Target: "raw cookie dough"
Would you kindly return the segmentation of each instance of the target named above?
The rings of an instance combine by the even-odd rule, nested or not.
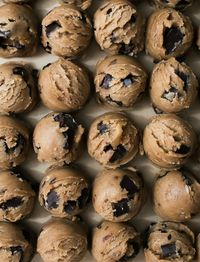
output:
[[[29,145],[29,132],[26,126],[20,121],[12,117],[0,115],[0,166],[0,170],[4,169],[8,169],[19,165],[23,163],[26,159]]]
[[[178,57],[186,53],[192,44],[193,38],[193,27],[191,22],[189,18],[181,13],[171,8],[166,8],[164,9],[160,9],[153,12],[150,16],[148,20],[146,36],[146,53],[153,57],[156,61],[157,60],[167,59],[171,57]]]
[[[197,46],[200,51],[200,25],[198,29],[197,42]]]
[[[39,201],[41,206],[42,206],[54,216],[56,217],[69,218],[78,214],[84,209],[89,200],[89,185],[87,180],[84,176],[79,173],[82,173],[78,170],[67,167],[63,167],[47,171],[45,176],[42,180],[40,185],[39,196]]]
[[[187,162],[188,158],[192,155],[196,146],[196,136],[192,128],[189,124],[179,117],[175,115],[169,114],[165,114],[153,118],[149,124],[145,127],[143,141],[144,150],[148,158],[155,164],[160,167],[171,169],[179,167]]]
[[[105,221],[93,230],[92,241],[92,253],[97,262],[104,262],[102,261],[111,262],[116,262],[120,261],[123,262],[135,257],[139,253],[140,247],[140,238],[134,227],[124,223],[116,223]]]
[[[36,51],[38,43],[37,23],[32,8],[28,6],[24,6],[15,4],[7,4],[0,6],[0,35],[1,39],[0,44],[0,57],[4,57],[6,58],[13,57],[17,57],[32,56]]]
[[[53,63],[54,64],[49,64],[43,68],[39,75],[39,83],[40,96],[44,104],[50,109],[54,111],[58,111],[67,112],[75,111],[81,108],[86,102],[89,96],[90,92],[90,83],[88,75],[85,69],[68,60],[60,59]]]
[[[56,220],[50,222],[43,227],[41,232],[38,238],[37,246],[37,250],[41,256],[44,262],[53,262],[57,261],[62,262],[77,262],[81,260],[84,256],[87,250],[87,237],[82,225],[74,223],[67,222],[63,220]]]
[[[128,168],[124,169],[114,169],[116,170],[105,169],[99,173],[99,175],[95,178],[93,186],[93,193],[92,195],[94,210],[106,220],[114,222],[121,222],[129,220],[137,215],[140,211],[145,201],[146,193],[143,182],[142,178],[138,172],[133,168]]]
[[[153,195],[154,209],[157,215],[166,220],[172,221],[183,222],[191,219],[192,217],[200,212],[200,185],[194,176],[185,170],[175,171],[171,171],[163,174],[158,177],[154,186]]]
[[[186,262],[193,261],[195,255],[194,240],[194,233],[185,225],[180,223],[170,222],[162,222],[158,223],[153,223],[150,227],[147,236],[147,241],[146,246],[144,250],[145,256],[145,261],[148,262]]]
[[[100,45],[101,49],[111,54],[135,55],[142,51],[144,47],[144,19],[134,5],[130,2],[126,0],[112,0],[110,1],[106,1],[103,5],[99,7],[94,16],[94,24],[96,41]]]
[[[15,224],[11,223],[4,222],[0,222],[0,236],[1,234],[0,243],[0,257],[2,262],[28,262],[32,259],[31,258],[33,252],[33,248],[31,244],[27,238],[27,235],[25,231]]]
[[[83,10],[85,10],[89,8],[91,6],[92,0],[64,0],[62,1],[68,4],[73,4],[77,6]]]
[[[37,159],[41,162],[45,162],[49,163],[53,165],[63,165],[64,163],[68,164],[74,161],[78,158],[80,149],[81,139],[84,132],[84,128],[79,124],[76,121],[71,115],[64,113],[56,113],[54,112],[47,115],[38,122],[35,128],[33,136],[33,141],[34,149],[37,155]]]
[[[21,113],[29,111],[33,108],[37,101],[36,83],[35,74],[36,71],[32,69],[29,65],[21,62],[11,62],[5,63],[0,65],[0,113],[6,113],[4,114],[15,113]]]
[[[162,61],[155,66],[152,73],[150,83],[150,95],[152,103],[155,109],[162,112],[169,113],[175,113],[179,112],[184,109],[189,108],[194,102],[196,98],[198,93],[198,89],[199,85],[196,77],[192,70],[184,63],[180,63],[174,58],[170,58],[170,59]]]
[[[140,147],[140,135],[138,130],[129,118],[127,118],[126,114],[119,112],[110,112],[102,115],[96,118],[91,125],[89,130],[88,141],[88,151],[91,157],[97,161],[104,166],[111,168],[115,168],[127,163],[133,159],[139,151]]]
[[[103,60],[98,63],[96,69],[95,81],[96,91],[97,98],[100,103],[114,107],[132,107],[138,99],[140,95],[144,92],[146,86],[147,76],[146,72],[137,60],[130,57],[121,55],[107,57]]]
[[[19,4],[31,2],[31,0],[2,0],[6,3],[13,3],[18,4],[19,2]]]
[[[155,7],[162,8],[167,7],[174,8],[180,10],[186,9],[188,7],[192,5],[193,1],[194,0],[150,0],[157,6]]]
[[[42,22],[42,43],[46,51],[55,55],[63,57],[73,57],[78,55],[86,49],[90,43],[93,33],[92,29],[92,25],[88,17],[76,7],[72,5],[63,4],[63,5],[56,7],[46,15]]]
[[[0,221],[6,221],[15,222],[29,216],[33,209],[35,197],[35,193],[27,181],[23,179],[21,175],[12,171],[4,171],[0,172],[0,193],[1,191],[0,198]]]

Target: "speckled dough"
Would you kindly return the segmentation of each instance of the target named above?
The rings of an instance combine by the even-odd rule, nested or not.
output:
[[[139,235],[136,231],[135,228],[127,224],[121,223],[114,223],[105,221],[93,230],[92,241],[92,253],[97,262],[109,262],[126,261],[130,259],[135,257],[139,253],[140,247],[140,240]]]
[[[150,83],[150,95],[153,106],[159,111],[167,113],[176,113],[182,110],[190,107],[194,102],[197,96],[199,84],[197,79],[195,75],[190,68],[184,63],[180,63],[174,58],[170,58],[170,59],[162,61],[155,66],[152,73]]]
[[[29,56],[33,55],[36,51],[38,42],[37,30],[37,26],[36,19],[31,8],[32,7],[13,4],[5,4],[0,7],[0,32],[1,36],[0,51],[0,57],[20,57]]]
[[[84,256],[87,250],[87,238],[86,234],[83,229],[83,226],[73,223],[69,223],[63,220],[56,220],[52,221],[44,226],[38,238],[37,249],[42,258],[44,262],[53,262],[57,261],[62,262],[77,262],[81,260]]]
[[[68,164],[74,161],[78,158],[80,149],[80,144],[82,136],[84,132],[84,128],[76,122],[74,118],[70,115],[65,113],[50,113],[40,120],[37,124],[34,131],[33,137],[33,141],[34,149],[37,155],[37,159],[41,162],[45,162],[49,163],[53,165],[63,165],[64,163]]]
[[[110,112],[100,116],[95,119],[91,125],[89,130],[88,141],[88,151],[91,157],[95,159],[104,166],[111,168],[115,168],[127,163],[133,159],[139,151],[140,147],[140,135],[138,129],[133,125],[132,121],[128,119],[124,113],[116,112]]]
[[[112,0],[110,1],[106,1],[96,12],[94,16],[94,24],[96,41],[100,45],[101,49],[111,54],[135,55],[142,51],[144,47],[144,20],[139,12],[134,5],[130,2],[126,0]]]
[[[199,203],[200,195],[200,185],[198,181],[197,181],[195,177],[185,170],[178,171],[174,171],[168,172],[159,176],[154,186],[153,197],[154,209],[157,215],[166,220],[172,221],[183,222],[191,219],[192,217],[200,212],[200,201]]]
[[[147,76],[145,71],[138,61],[132,58],[127,56],[118,55],[108,57],[98,63],[96,69],[95,81],[96,91],[97,98],[100,103],[114,107],[132,107],[138,99],[140,95],[144,92],[146,86]]]
[[[146,52],[156,60],[166,59],[172,57],[177,57],[182,55],[186,53],[190,47],[192,43],[193,39],[193,27],[189,17],[185,16],[181,13],[171,8],[166,8],[164,9],[160,9],[153,12],[150,16],[148,21],[146,37]]]
[[[166,222],[162,222],[153,224],[150,226],[147,238],[147,244],[144,251],[145,255],[145,261],[148,262],[186,262],[193,261],[195,255],[194,240],[194,233],[185,225],[180,223]]]
[[[16,166],[19,165],[24,162],[27,155],[28,148],[29,144],[29,134],[28,130],[24,124],[18,120],[14,118],[7,116],[0,115],[0,156],[1,154],[0,161],[0,170],[4,169],[8,169]]]
[[[200,25],[198,29],[197,42],[197,46],[199,50],[200,48]]]
[[[90,82],[86,70],[72,62],[68,60],[63,59],[59,59],[59,60],[53,63],[48,65],[41,70],[39,77],[39,84],[40,96],[43,102],[46,106],[52,110],[62,112],[68,112],[75,111],[81,108],[86,102],[89,96],[90,92]]]
[[[191,126],[186,122],[179,117],[175,115],[169,114],[161,115],[154,117],[150,123],[146,127],[144,131],[144,135],[143,140],[144,150],[149,159],[155,164],[161,167],[169,169],[179,167],[187,162],[188,158],[192,155],[196,146],[196,136]]]
[[[84,10],[85,10],[91,6],[92,0],[64,0],[62,1],[68,4],[73,4]]]
[[[129,220],[137,215],[141,209],[144,203],[146,195],[146,192],[144,188],[144,184],[142,179],[135,169],[130,167],[125,169],[117,169],[113,170],[105,169],[99,173],[99,175],[95,178],[93,186],[93,193],[92,195],[94,210],[106,220],[114,222],[121,222]]]
[[[42,22],[42,43],[46,51],[55,55],[63,57],[73,57],[78,55],[84,51],[88,46],[91,40],[93,32],[92,31],[92,26],[90,21],[88,17],[76,7],[73,5],[62,4],[64,5],[59,6],[55,8],[50,12],[45,17]]]
[[[194,0],[163,0],[165,1],[161,0],[151,0],[151,2],[153,2],[156,6],[156,7],[160,8],[167,7],[174,8],[180,10],[186,9],[187,8],[192,5],[193,1]]]

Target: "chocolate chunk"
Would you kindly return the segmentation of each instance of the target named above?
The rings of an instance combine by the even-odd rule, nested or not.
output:
[[[123,42],[122,41],[121,46],[118,52],[120,54],[128,55],[133,52],[133,50],[135,47],[133,43],[126,44]]]
[[[191,186],[193,184],[193,180],[191,179],[189,175],[187,175],[183,170],[181,174],[183,178],[183,179],[187,186]]]
[[[172,235],[170,233],[167,238],[169,239],[167,240],[171,240],[172,239]]]
[[[46,52],[51,53],[51,49],[52,49],[49,42],[47,42],[45,47],[44,48]]]
[[[104,125],[103,122],[100,122],[97,126],[97,128],[100,132],[100,134],[104,134],[104,133],[108,132],[108,127],[105,123]]]
[[[187,0],[181,0],[176,4],[175,8],[178,9],[182,9],[186,7],[186,6],[190,4]]]
[[[111,40],[112,41],[110,42],[115,43],[117,38],[116,37],[112,31]]]
[[[58,207],[58,202],[59,198],[56,192],[52,190],[47,194],[46,204],[48,209],[53,209]]]
[[[168,90],[170,91],[165,91],[162,95],[161,97],[171,102],[173,101],[173,100],[176,96],[181,97],[181,95],[176,87],[172,87]]]
[[[170,54],[176,50],[182,42],[184,36],[178,27],[173,26],[170,28],[166,28],[163,37],[163,45],[166,50],[166,54]]]
[[[14,47],[18,49],[18,50],[23,49],[26,47],[18,42],[16,42],[16,44],[15,42],[13,46],[9,46],[12,47]]]
[[[136,22],[136,17],[137,19],[136,14],[132,14],[130,21],[130,23],[135,24]]]
[[[129,75],[125,77],[125,78],[120,81],[122,81],[124,86],[127,87],[133,84],[135,80],[134,81],[134,76],[131,74],[129,74]]]
[[[116,161],[121,159],[122,158],[123,158],[127,151],[124,146],[120,144],[120,145],[117,146],[117,149],[114,150],[114,153],[109,161],[111,163],[117,162]]]
[[[81,11],[80,10],[81,18],[80,17],[81,21],[83,21],[85,24],[87,22],[86,15]]]
[[[68,201],[64,204],[64,211],[69,214],[71,214],[76,208],[76,206],[77,202],[75,201],[70,200]]]
[[[128,193],[129,198],[132,198],[134,195],[135,194],[139,192],[139,190],[133,181],[126,175],[125,175],[121,181],[120,184],[121,188],[126,190]]]
[[[8,147],[8,146],[7,142],[5,138],[3,139],[4,141],[3,143],[5,152],[8,154],[12,154],[15,150],[19,150],[20,147],[20,151],[19,154],[21,154],[26,143],[26,141],[23,135],[22,134],[18,134],[16,141],[16,142],[15,146],[11,147]]]
[[[176,70],[175,72],[184,83],[183,89],[186,91],[188,91],[189,85],[189,76],[180,71]]]
[[[120,101],[119,101],[112,99],[113,98],[109,95],[110,96],[106,96],[106,98],[107,102],[116,104],[117,105],[120,107],[124,106],[122,105],[124,104]]]
[[[113,78],[112,75],[108,74],[106,74],[101,83],[100,86],[105,89],[109,89],[111,86],[111,82]]]
[[[81,192],[81,196],[77,199],[78,205],[80,209],[83,209],[88,202],[89,198],[89,192],[88,188],[84,188]]]
[[[132,258],[133,258],[139,253],[140,249],[140,244],[133,239],[131,239],[127,241],[128,249],[129,251],[131,247],[132,251],[132,254],[130,255],[126,255],[126,254],[118,261],[121,262],[125,262]]]
[[[107,15],[108,15],[112,12],[112,8],[109,8],[107,11]]]
[[[128,199],[125,198],[121,200],[116,203],[111,203],[112,208],[114,212],[113,213],[114,216],[117,217],[121,216],[128,213],[129,212]]]
[[[175,153],[183,155],[188,154],[190,151],[190,147],[186,146],[188,145],[182,144],[181,144],[180,148],[176,150],[176,152]]]
[[[47,37],[49,37],[51,33],[52,33],[58,29],[62,27],[61,26],[59,22],[57,21],[55,21],[53,22],[47,26],[46,25],[46,29],[45,29]]]
[[[110,144],[104,147],[104,152],[108,152],[109,150],[113,150],[112,144],[111,146]]]
[[[23,248],[20,246],[14,246],[9,248],[12,254],[12,256],[13,256],[18,253],[20,253],[20,258],[19,262],[22,262],[23,260]]]
[[[10,37],[11,31],[9,30],[5,31],[1,31],[0,29],[0,40],[4,39],[8,39],[9,35]]]
[[[50,63],[46,64],[43,68],[43,70],[51,65],[53,63]]]
[[[26,83],[27,82],[29,78],[29,75],[26,69],[22,67],[16,67],[14,68],[13,69],[13,74],[20,75],[23,79]]]
[[[15,198],[12,198],[6,201],[7,202],[0,203],[0,209],[3,209],[4,211],[10,208],[16,208],[23,204],[24,200],[23,202],[22,198],[18,197],[13,197]]]
[[[176,247],[176,243],[174,242],[172,243],[170,243],[165,245],[161,245],[162,255],[163,258],[168,258],[173,255],[176,255],[177,252]]]

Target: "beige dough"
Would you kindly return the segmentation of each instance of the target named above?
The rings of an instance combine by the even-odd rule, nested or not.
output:
[[[43,227],[41,232],[38,238],[37,246],[37,250],[41,256],[44,262],[53,262],[57,261],[62,262],[77,262],[81,260],[84,256],[87,250],[87,237],[82,225],[79,225],[75,223],[71,223],[64,220],[56,220],[50,222]]]
[[[91,23],[88,17],[76,7],[72,5],[63,4],[63,5],[56,7],[46,15],[42,22],[42,43],[46,51],[55,55],[63,57],[73,57],[78,55],[86,49],[90,43],[93,34],[92,27]]]
[[[193,27],[191,22],[189,18],[181,13],[171,8],[166,8],[164,9],[159,9],[153,12],[150,16],[148,20],[146,36],[146,53],[153,57],[156,61],[157,60],[167,59],[171,57],[178,57],[186,53],[191,46],[193,39]]]
[[[187,8],[192,5],[193,1],[194,0],[163,0],[165,1],[161,0],[151,0],[156,6],[157,7],[159,8],[168,7],[182,10]]]
[[[200,260],[200,235],[199,233],[196,239],[196,243],[197,255],[197,261],[199,262]]]
[[[88,9],[91,5],[92,1],[93,0],[64,0],[62,1],[68,4],[72,4],[76,5],[80,8],[84,10]]]
[[[188,158],[192,155],[196,146],[196,136],[191,126],[186,122],[179,117],[175,115],[169,114],[161,115],[154,117],[151,121],[146,127],[144,131],[143,144],[145,153],[150,160],[156,165],[167,169],[171,169],[179,167],[187,162]]]
[[[95,80],[96,92],[97,100],[101,103],[113,107],[133,107],[135,103],[144,91],[146,86],[147,76],[146,72],[137,60],[127,56],[119,55],[107,57],[98,63],[96,69]]]
[[[39,83],[40,96],[44,104],[50,109],[54,111],[68,112],[75,111],[83,107],[87,100],[89,96],[90,92],[90,82],[86,70],[72,62],[64,59],[60,59],[55,62],[46,66],[41,71],[39,75]]]
[[[197,46],[199,50],[200,48],[200,25],[198,29],[197,42]]]
[[[33,0],[2,0],[6,3],[12,3],[21,4],[30,2]]]

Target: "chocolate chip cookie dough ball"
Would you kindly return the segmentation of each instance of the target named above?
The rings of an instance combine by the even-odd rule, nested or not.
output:
[[[170,58],[170,59],[162,61],[155,66],[152,73],[150,83],[150,95],[153,106],[157,109],[162,112],[169,113],[176,113],[191,106],[195,100],[197,96],[198,90],[198,81],[195,75],[189,67],[184,63],[180,63],[174,58]]]
[[[37,25],[35,16],[34,16],[32,8],[28,6],[24,6],[15,4],[7,4],[0,6],[0,35],[1,39],[0,44],[0,57],[6,57],[4,58],[13,57],[17,57],[30,56],[36,53],[37,46],[38,42],[37,29]]]
[[[65,2],[67,4],[73,4],[77,6],[83,10],[85,10],[89,8],[91,6],[92,0],[63,0],[63,2]]]
[[[38,122],[35,128],[33,136],[33,141],[34,149],[37,155],[37,159],[41,162],[45,162],[49,163],[53,165],[59,165],[68,164],[74,161],[78,158],[80,151],[80,145],[82,136],[84,132],[84,128],[79,124],[76,121],[71,115],[64,113],[54,113],[54,112],[47,115]]]
[[[156,7],[161,8],[167,7],[174,8],[180,10],[186,9],[188,7],[192,5],[193,1],[194,0],[169,0],[165,1],[161,0],[152,0],[153,4],[154,3]]]
[[[148,20],[146,38],[146,52],[156,60],[167,59],[171,57],[178,57],[186,53],[192,44],[193,38],[193,27],[191,22],[189,18],[181,13],[171,8],[166,8],[164,9],[160,9],[153,12],[150,16]]]
[[[89,96],[90,92],[90,82],[86,70],[72,62],[68,60],[63,59],[59,59],[58,61],[43,68],[39,75],[39,84],[40,96],[43,102],[46,106],[52,110],[56,111],[67,112],[75,111],[81,108],[86,102]]]
[[[108,261],[126,261],[130,259],[135,257],[139,253],[140,247],[140,239],[139,235],[133,226],[123,223],[114,223],[105,221],[93,230],[92,241],[92,253],[97,262]]]
[[[55,8],[50,12],[45,17],[42,22],[42,43],[46,51],[55,55],[63,57],[73,57],[78,55],[84,51],[88,46],[91,40],[93,32],[92,31],[92,26],[90,21],[88,17],[76,7],[73,5],[62,4],[64,5],[59,6]]]
[[[110,1],[106,1],[96,12],[94,16],[94,24],[96,41],[100,45],[101,49],[111,54],[135,55],[142,51],[144,47],[144,21],[141,15],[134,5],[130,2],[126,0],[112,0]]]
[[[147,76],[145,71],[138,61],[132,58],[127,56],[118,55],[108,57],[98,63],[96,69],[95,81],[96,91],[97,98],[100,103],[114,107],[132,107],[138,99],[140,95],[144,92],[146,86]]]
[[[156,223],[151,225],[148,232],[147,237],[147,241],[146,246],[144,250],[146,262],[162,262],[166,261],[167,262],[171,261],[182,262],[186,262],[193,261],[195,255],[194,240],[194,233],[185,225],[180,223],[166,222]]]
[[[187,162],[188,158],[191,156],[194,151],[196,144],[196,136],[191,126],[186,122],[179,117],[175,115],[169,114],[161,115],[154,117],[150,123],[146,127],[144,131],[143,144],[145,153],[150,160],[156,165],[167,169],[171,169],[179,167]]]
[[[0,166],[0,170],[4,169],[8,169],[19,165],[24,162],[27,155],[29,143],[29,133],[27,127],[21,121],[17,120],[14,118],[7,116],[0,115]]]
[[[72,223],[61,220],[52,221],[44,226],[38,238],[37,246],[37,250],[41,256],[44,262],[53,262],[57,261],[74,262],[80,261],[84,256],[87,250],[87,237],[82,226],[76,223]]]
[[[127,163],[133,159],[139,151],[140,147],[140,135],[138,129],[134,125],[131,120],[127,118],[126,114],[119,112],[110,112],[100,116],[95,119],[91,125],[89,130],[88,141],[88,151],[91,157],[93,158],[101,164],[106,167],[115,168]]]

